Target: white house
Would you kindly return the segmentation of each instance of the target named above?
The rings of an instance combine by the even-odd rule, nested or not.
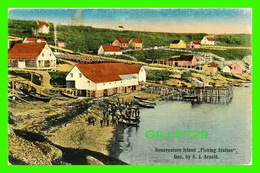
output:
[[[23,43],[44,43],[42,42],[46,43],[46,40],[43,38],[32,38],[26,37],[23,41]]]
[[[215,45],[215,39],[213,37],[205,36],[201,41],[201,45]]]
[[[122,51],[120,47],[119,46],[105,45],[101,45],[98,51],[98,55],[122,55]]]
[[[100,63],[98,64],[78,64],[70,71],[66,77],[66,82],[67,88],[71,88],[80,91],[80,95],[90,97],[98,97],[116,94],[127,93],[140,90],[141,88],[139,84],[141,82],[146,82],[146,73],[144,69],[141,65],[132,65],[121,63]]]
[[[8,57],[8,65],[9,67],[28,68],[47,69],[56,68],[56,58],[47,43],[17,43],[9,50]]]
[[[38,26],[37,33],[48,34],[50,30],[49,24],[43,21],[37,21]]]
[[[227,73],[231,73],[231,69],[230,66],[226,65],[222,70],[222,72]]]

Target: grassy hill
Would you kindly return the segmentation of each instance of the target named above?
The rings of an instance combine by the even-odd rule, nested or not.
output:
[[[172,40],[182,39],[187,43],[192,40],[196,40],[200,41],[203,37],[207,35],[206,33],[187,34],[173,33],[142,32],[136,31],[123,31],[108,29],[95,28],[88,26],[75,26],[57,25],[57,39],[66,40],[67,48],[75,51],[79,51],[85,53],[91,53],[96,54],[98,49],[100,45],[104,44],[108,44],[112,42],[117,38],[124,38],[128,40],[132,38],[138,38],[142,39],[144,43],[144,47],[163,46],[168,46]],[[22,37],[36,37],[32,35],[32,28],[38,27],[35,21],[15,20],[9,19],[9,35],[17,36]],[[243,46],[251,46],[251,35],[241,34],[236,35],[216,35],[215,37],[218,42],[218,45]],[[50,22],[51,32],[47,35],[38,35],[38,37],[43,37],[47,40],[49,44],[53,44],[54,42],[53,24]]]

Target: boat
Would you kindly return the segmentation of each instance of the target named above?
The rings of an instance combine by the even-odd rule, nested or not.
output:
[[[51,97],[41,95],[36,93],[28,92],[28,95],[36,99],[41,101],[48,102],[51,100]]]
[[[143,107],[150,108],[154,108],[154,105],[143,102],[139,101],[137,101],[137,104]]]
[[[197,96],[193,96],[189,95],[191,96],[183,96],[183,99],[197,99],[199,97]]]
[[[240,84],[234,84],[235,87],[242,87],[242,85]]]
[[[69,98],[77,99],[79,97],[75,96],[74,96],[70,94],[63,92],[61,92],[62,95]]]
[[[127,117],[122,118],[127,121],[140,122],[140,117],[131,117],[129,118]]]
[[[134,96],[135,99],[142,100],[148,100],[148,98],[144,98],[136,96]]]
[[[139,123],[139,121],[135,121],[123,119],[122,119],[118,121],[120,124],[127,125],[131,125],[134,126],[132,125],[137,126]]]
[[[147,100],[139,100],[142,102],[154,105],[156,105],[156,102],[154,102]]]

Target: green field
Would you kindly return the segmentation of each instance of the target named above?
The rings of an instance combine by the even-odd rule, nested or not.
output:
[[[127,54],[131,55],[138,59],[139,61],[146,62],[153,59],[167,59],[173,56],[183,55],[184,54],[189,54],[186,52],[178,52],[167,50],[145,50],[141,51],[128,51]],[[212,53],[219,56],[224,58],[227,60],[240,60],[244,57],[248,55],[251,55],[251,50],[239,49],[218,50],[205,49],[196,49],[191,51],[198,52],[203,52]]]
[[[184,33],[164,33],[150,32],[128,31],[123,31],[108,29],[94,28],[90,26],[75,26],[57,25],[57,38],[60,40],[65,40],[67,48],[74,51],[78,51],[84,53],[89,53],[96,54],[98,49],[100,45],[112,43],[116,38],[123,38],[129,40],[132,38],[138,38],[142,39],[144,43],[144,47],[165,46],[169,46],[171,41],[180,39],[185,41],[187,43],[192,40],[196,40],[200,41],[203,37],[207,35],[206,33],[198,33],[194,34]],[[35,37],[32,33],[32,28],[36,28],[36,21],[9,20],[9,35],[11,35],[25,38],[26,37]],[[251,35],[241,34],[234,35],[216,35],[215,37],[218,45],[233,46],[251,46]],[[51,31],[48,35],[38,35],[37,37],[44,37],[50,45],[54,43],[53,24],[50,23]],[[148,56],[154,56],[152,53]],[[232,55],[231,59],[235,57]]]

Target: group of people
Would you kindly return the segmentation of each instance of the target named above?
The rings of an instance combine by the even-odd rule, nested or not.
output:
[[[125,104],[117,102],[113,103],[109,103],[111,102],[107,103],[106,109],[103,112],[103,117],[100,121],[100,125],[103,126],[109,126],[111,121],[111,125],[113,126],[117,126],[119,122],[121,122],[125,120],[129,120],[134,119],[132,120],[139,119],[140,111],[136,108],[131,107],[129,104]]]

